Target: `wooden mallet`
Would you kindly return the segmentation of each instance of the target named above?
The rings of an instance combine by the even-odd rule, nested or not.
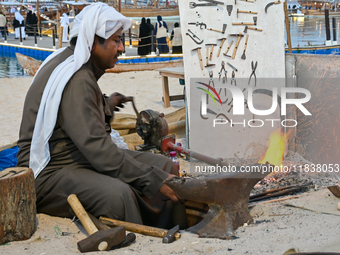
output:
[[[71,207],[73,211],[77,216],[88,233],[89,235],[88,237],[82,240],[77,243],[78,248],[81,252],[102,251],[108,251],[113,247],[118,245],[125,241],[126,238],[125,227],[121,227],[98,231],[97,227],[94,224],[91,220],[89,216],[80,202],[76,195],[72,194],[67,198],[67,200]]]

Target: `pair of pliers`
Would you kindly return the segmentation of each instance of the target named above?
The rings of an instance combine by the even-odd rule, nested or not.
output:
[[[256,76],[255,72],[257,67],[258,62],[256,60],[255,66],[253,61],[251,62],[252,72],[249,78],[248,84],[249,86],[251,78],[254,74],[255,82],[255,88],[256,86]]]

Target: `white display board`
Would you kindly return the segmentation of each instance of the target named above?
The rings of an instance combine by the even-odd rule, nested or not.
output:
[[[268,110],[276,102],[280,103],[280,98],[275,95],[275,88],[279,91],[276,93],[280,96],[280,87],[285,87],[285,68],[284,13],[283,2],[273,4],[264,9],[272,1],[258,0],[251,1],[233,0],[219,0],[220,4],[213,6],[198,6],[196,5],[211,3],[211,1],[195,0],[179,0],[181,27],[183,42],[184,66],[188,109],[189,137],[189,146],[191,150],[215,157],[229,158],[237,156],[241,158],[252,158],[258,156],[267,142],[272,131],[282,126],[279,105],[272,114],[258,115],[254,114],[255,110]],[[254,74],[249,83],[249,78],[256,63],[256,87]],[[258,91],[248,99],[249,88]],[[249,99],[253,100],[254,110],[249,109]],[[199,60],[198,47],[200,47],[203,69]],[[227,74],[222,68],[222,61],[224,61]],[[209,80],[209,71],[212,75],[213,83]],[[217,94],[215,94],[208,84],[216,90]],[[222,81],[226,74],[226,82]],[[244,54],[246,40],[247,46]],[[233,94],[231,87],[235,88]],[[245,31],[246,24],[249,28]],[[232,12],[228,12],[232,7]],[[229,51],[225,54],[229,46]],[[234,81],[232,78],[234,71]],[[244,103],[240,103],[244,98]]]

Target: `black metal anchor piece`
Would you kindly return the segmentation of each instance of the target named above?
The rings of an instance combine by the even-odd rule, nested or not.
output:
[[[197,44],[202,44],[204,40],[202,38],[202,40],[197,36],[189,29],[188,28],[188,32],[185,34],[187,35]]]

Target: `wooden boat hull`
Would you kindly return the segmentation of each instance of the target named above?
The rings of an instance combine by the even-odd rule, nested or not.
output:
[[[116,73],[134,71],[140,71],[153,70],[161,68],[163,68],[178,67],[183,66],[183,60],[181,59],[177,59],[175,60],[163,61],[155,62],[147,63],[149,62],[141,63],[121,63],[117,64],[114,68],[106,70],[107,73]],[[19,63],[25,71],[27,73],[33,76],[34,76],[37,71],[39,68],[42,62],[35,59],[31,57],[18,53],[16,53],[16,57],[17,57]]]
[[[43,62],[35,59],[19,53],[15,53],[18,61],[20,65],[21,65],[25,72],[33,76],[35,75],[39,68],[42,63]]]

